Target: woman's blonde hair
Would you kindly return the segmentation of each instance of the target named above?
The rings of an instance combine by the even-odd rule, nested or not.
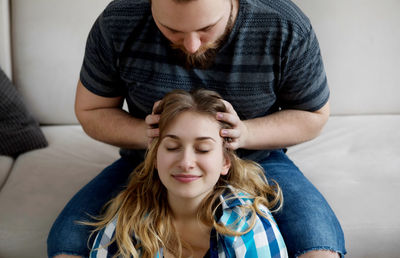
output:
[[[183,247],[190,249],[188,245],[182,241],[174,227],[172,213],[167,202],[167,190],[160,181],[155,165],[157,150],[165,128],[180,114],[187,111],[197,112],[203,114],[216,117],[217,112],[226,112],[226,108],[220,96],[216,92],[202,89],[191,92],[176,90],[171,92],[166,95],[155,110],[155,114],[160,114],[160,120],[158,126],[160,130],[160,137],[154,139],[148,149],[145,160],[131,174],[127,188],[120,193],[106,205],[105,213],[94,222],[85,222],[84,224],[97,227],[93,233],[102,229],[116,217],[117,221],[114,236],[111,243],[117,242],[118,250],[116,256],[129,257],[141,257],[148,258],[152,257],[162,248],[166,249],[176,257],[182,257]],[[202,202],[198,211],[198,220],[206,225],[215,228],[218,233],[229,235],[242,235],[251,230],[254,225],[256,213],[266,217],[258,208],[260,203],[270,209],[279,209],[282,204],[282,196],[280,188],[276,183],[269,185],[265,177],[262,167],[254,162],[239,159],[233,151],[224,148],[226,157],[230,159],[231,166],[227,175],[221,176],[214,189]],[[219,198],[227,188],[228,185],[247,193],[246,199],[253,198],[253,205],[242,207],[252,213],[254,223],[245,231],[239,232],[218,223],[216,219],[216,211],[221,204]],[[221,122],[221,128],[229,128],[228,124]],[[132,236],[140,240],[136,243],[133,242]]]

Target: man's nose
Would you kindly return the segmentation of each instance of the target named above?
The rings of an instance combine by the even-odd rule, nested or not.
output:
[[[185,150],[182,154],[181,156],[181,160],[179,162],[179,166],[182,171],[187,172],[191,170],[195,167],[195,153],[189,150]]]
[[[183,45],[187,52],[191,54],[195,53],[200,47],[201,45],[201,40],[198,34],[194,32],[193,32],[186,34],[184,38]]]

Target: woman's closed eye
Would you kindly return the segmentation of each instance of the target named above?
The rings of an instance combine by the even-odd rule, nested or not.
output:
[[[207,153],[211,151],[212,151],[213,147],[213,144],[207,142],[203,143],[205,142],[201,143],[196,146],[195,147],[196,152],[203,154]]]
[[[203,154],[210,152],[210,149],[196,149],[196,152]]]
[[[175,151],[180,149],[180,147],[178,146],[167,146],[166,149],[168,151]]]
[[[176,141],[170,140],[168,138],[164,144],[164,148],[168,151],[175,151],[180,149],[181,148],[181,144],[177,143]]]
[[[211,149],[207,148],[195,148],[195,152],[202,154],[207,153],[211,151]],[[166,150],[171,152],[175,151],[179,151],[181,149],[180,146],[177,146],[173,147],[166,147]]]

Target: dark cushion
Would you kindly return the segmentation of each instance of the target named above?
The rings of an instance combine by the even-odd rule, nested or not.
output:
[[[48,144],[37,122],[24,104],[22,97],[0,67],[0,155],[15,156],[28,151],[40,148],[46,147]]]

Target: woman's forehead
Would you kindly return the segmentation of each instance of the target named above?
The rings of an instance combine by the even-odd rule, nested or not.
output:
[[[213,115],[207,114],[191,111],[185,111],[174,118],[170,121],[167,121],[168,123],[162,133],[163,137],[167,135],[173,135],[179,138],[185,137],[198,138],[205,138],[209,137],[214,139],[219,138],[220,124]]]

